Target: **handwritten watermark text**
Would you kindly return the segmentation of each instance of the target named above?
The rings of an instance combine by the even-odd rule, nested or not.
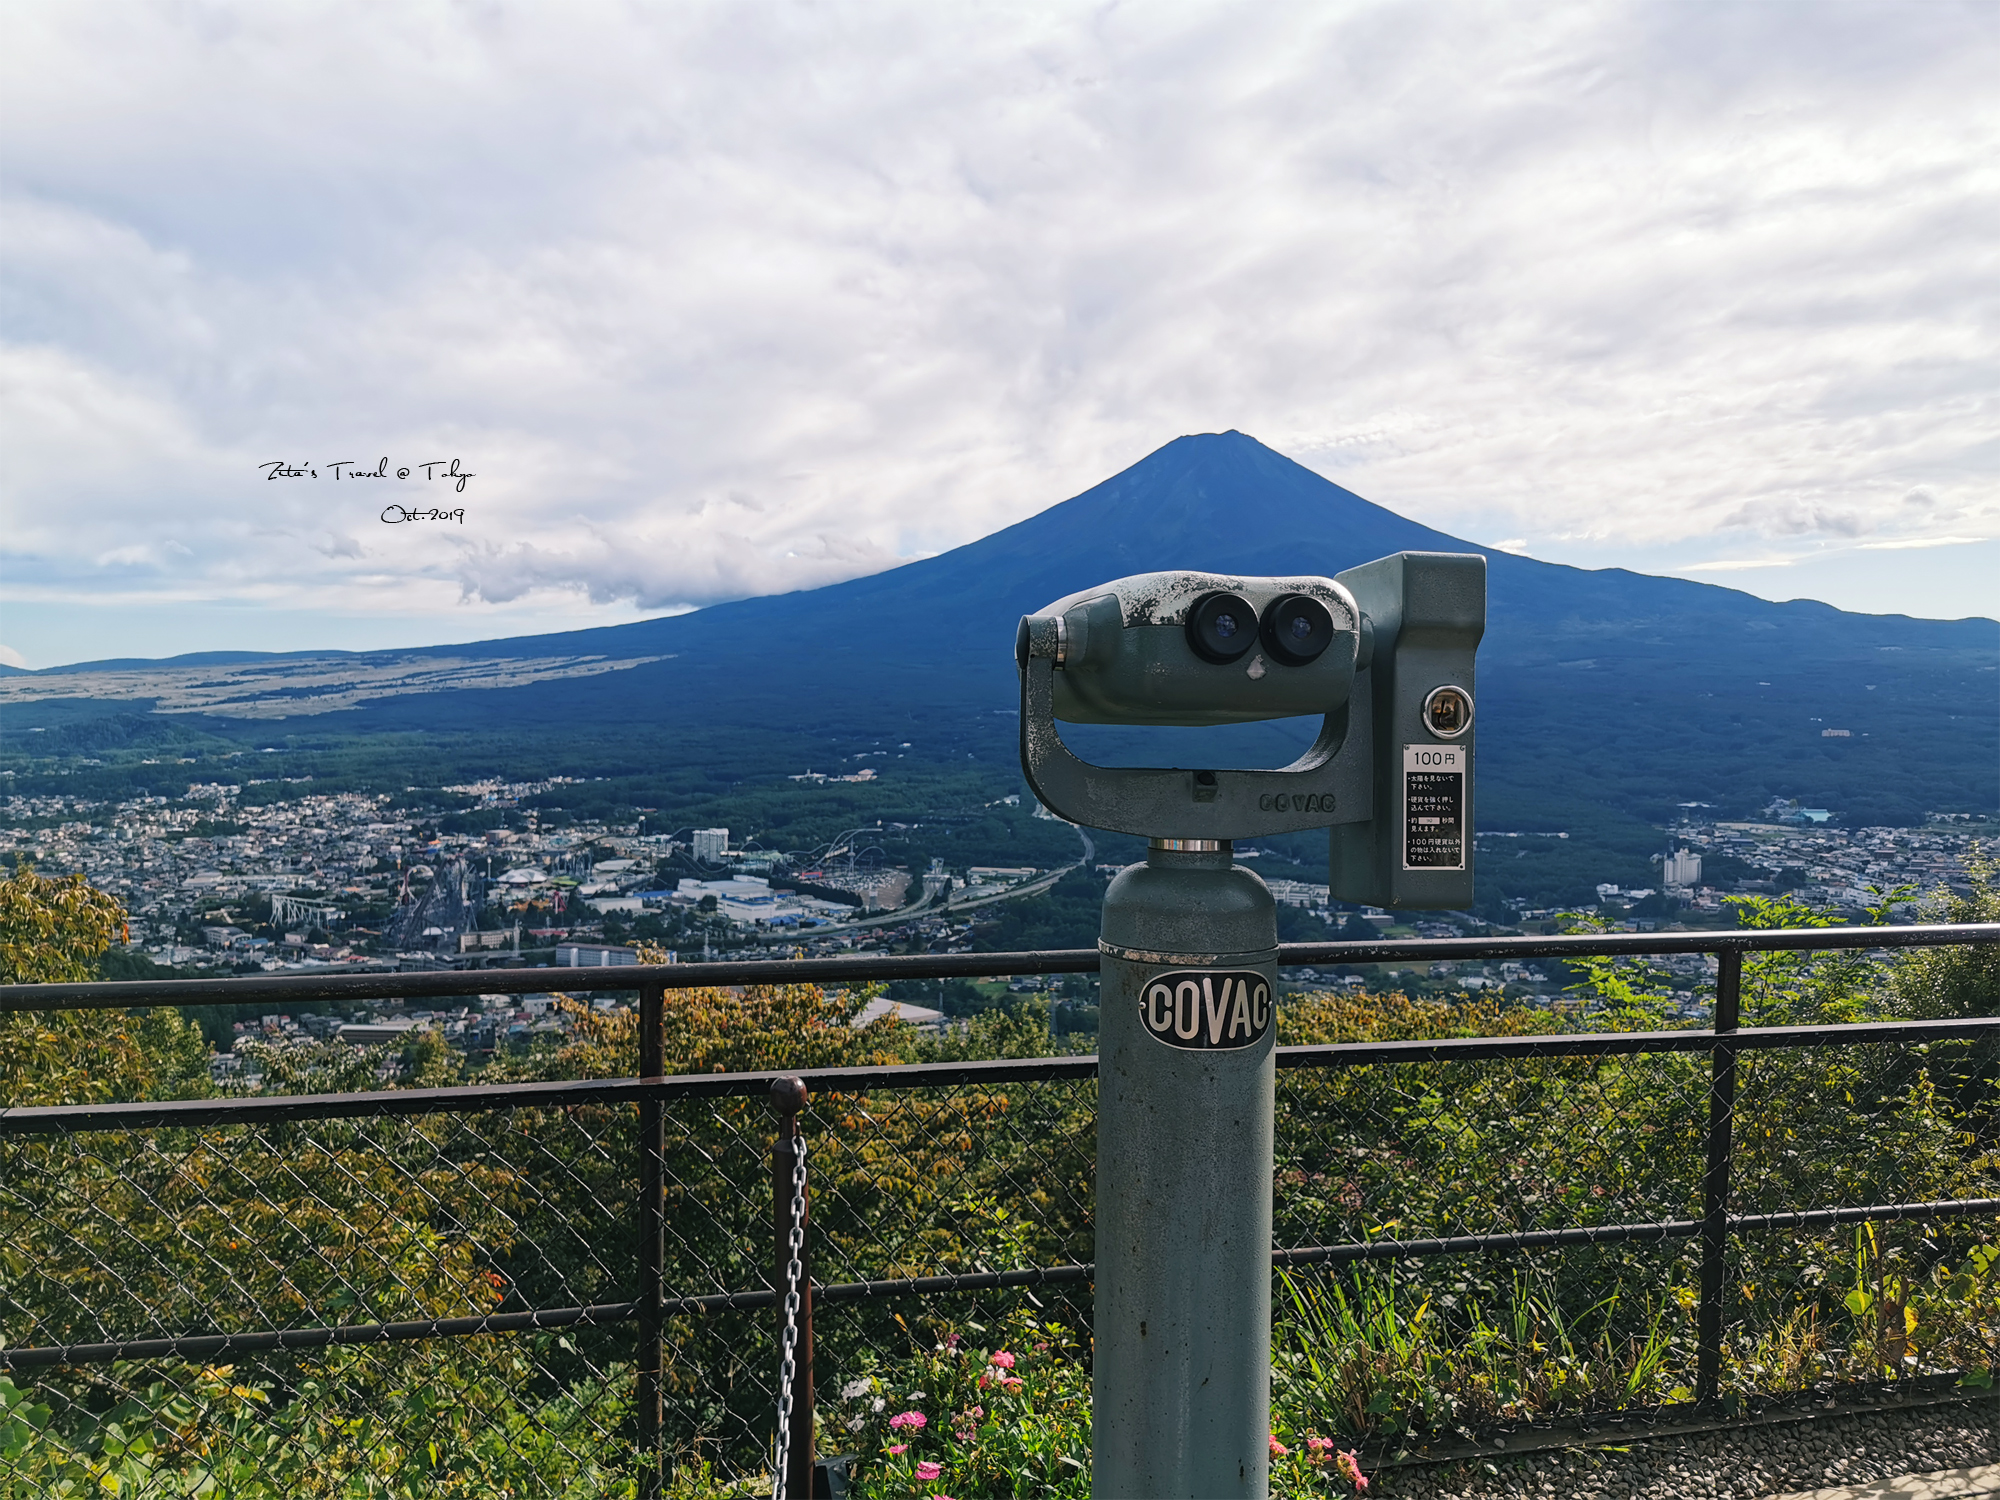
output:
[[[385,455],[372,468],[357,459],[316,463],[276,460],[258,466],[268,480],[319,478],[322,467],[336,480],[410,480],[418,474],[426,481],[450,481],[455,492],[463,493],[469,480],[477,475],[464,469],[462,459],[438,460],[393,468]]]

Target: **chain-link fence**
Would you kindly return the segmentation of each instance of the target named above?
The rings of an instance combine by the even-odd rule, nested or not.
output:
[[[1951,1027],[1805,1027],[1742,1033],[1724,1050],[1712,1031],[1314,1050],[1280,1073],[1276,1234],[1281,1269],[1277,1376],[1325,1430],[1364,1432],[1384,1413],[1405,1430],[1469,1429],[1566,1413],[1654,1414],[1701,1399],[1735,1410],[1821,1387],[1991,1370],[2000,1354],[2000,1277],[1991,1269],[2000,1205],[2000,1024]]]
[[[768,1074],[641,1078],[299,1097],[0,1110],[0,1495],[577,1496],[768,1490],[777,1448],[781,1275],[792,1186]],[[1474,1038],[1280,1049],[1277,1102],[1273,1409],[1343,1436],[1452,1430],[1539,1415],[1756,1401],[1814,1387],[1992,1369],[2000,1336],[2000,1270],[1979,1253],[2000,1237],[2000,1019],[1736,1030],[1731,999],[1735,955],[1801,934],[1729,934],[1715,1029]],[[1087,1366],[1095,1151],[1095,1058],[806,1071],[797,1131],[809,1144],[810,1363],[803,1430],[823,1455],[865,1446],[923,1351],[1031,1316],[1055,1351]],[[571,989],[648,987],[647,1025],[658,1027],[665,986],[795,976],[701,971],[576,971]],[[979,955],[984,973],[1088,968],[1093,955]],[[866,977],[897,962],[854,960],[837,977]]]

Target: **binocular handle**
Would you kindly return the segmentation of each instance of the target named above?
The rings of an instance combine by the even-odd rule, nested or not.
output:
[[[1031,788],[1043,804],[1069,821],[1093,828],[1151,838],[1243,839],[1365,821],[1373,816],[1370,695],[1357,692],[1348,703],[1326,715],[1315,743],[1291,766],[1265,770],[1101,767],[1080,759],[1060,740],[1054,714],[1057,637],[1052,619],[1029,619],[1021,675],[1020,740],[1022,769]]]

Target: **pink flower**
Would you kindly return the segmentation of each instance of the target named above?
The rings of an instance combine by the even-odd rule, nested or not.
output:
[[[890,1418],[888,1425],[891,1429],[904,1429],[919,1430],[927,1426],[927,1419],[923,1413],[916,1411],[908,1411]]]
[[[1356,1451],[1342,1451],[1338,1456],[1337,1463],[1341,1473],[1353,1483],[1357,1491],[1365,1491],[1369,1485],[1369,1481],[1360,1470]]]
[[[1013,1369],[1016,1364],[1016,1357],[1008,1351],[1002,1350],[995,1352],[989,1356],[989,1364],[1005,1369]]]
[[[895,1444],[887,1447],[886,1451],[892,1455],[900,1455],[908,1450],[908,1444]]]
[[[1291,1451],[1275,1437],[1272,1433],[1269,1437],[1269,1444],[1270,1456],[1274,1458],[1286,1455]]]
[[[916,1466],[915,1473],[917,1479],[928,1481],[940,1477],[942,1470],[942,1466],[936,1462],[926,1461],[920,1461]]]
[[[1306,1446],[1310,1460],[1315,1463],[1327,1461],[1334,1446],[1332,1440],[1317,1436],[1309,1436],[1306,1440]]]
[[[946,1343],[949,1348],[956,1349],[959,1345],[961,1341],[961,1335],[955,1331],[946,1336]]]

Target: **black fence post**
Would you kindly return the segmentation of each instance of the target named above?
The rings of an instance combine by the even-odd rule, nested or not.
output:
[[[665,1111],[662,1097],[650,1091],[640,1098],[640,1186],[638,1210],[639,1256],[637,1383],[638,1429],[640,1448],[640,1493],[643,1500],[659,1500],[664,1488],[662,1439],[664,1338],[663,1314]],[[638,1030],[639,1076],[644,1080],[664,1077],[664,987],[654,983],[641,990]]]
[[[809,1238],[810,1218],[810,1187],[802,1194],[799,1293],[793,1361],[794,1371],[786,1463],[780,1493],[787,1500],[814,1500],[816,1456],[814,1451],[813,1312]],[[772,1158],[775,1243],[774,1286],[778,1293],[778,1334],[781,1350],[786,1318],[784,1304],[793,1225],[794,1179],[800,1142],[799,1115],[809,1099],[805,1083],[795,1075],[774,1080],[771,1086],[772,1106],[779,1116],[779,1131]]]
[[[1703,1406],[1718,1401],[1727,1280],[1726,1268],[1727,1228],[1733,1147],[1737,1047],[1727,1040],[1739,1027],[1742,950],[1732,947],[1719,950],[1713,1025],[1712,1063],[1703,1194],[1696,1400]]]

